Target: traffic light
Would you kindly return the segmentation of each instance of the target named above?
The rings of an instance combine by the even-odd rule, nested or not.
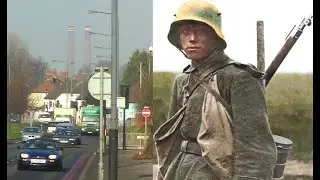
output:
[[[127,85],[120,85],[120,95],[121,97],[125,97],[125,107],[126,109],[129,108],[129,87],[131,86]]]

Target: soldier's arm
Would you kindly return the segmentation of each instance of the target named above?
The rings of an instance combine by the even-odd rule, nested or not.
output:
[[[174,83],[172,87],[173,87],[172,90],[171,98],[169,106],[168,117],[168,119],[172,117],[179,109],[178,100],[178,76],[177,76],[174,81]]]
[[[276,161],[276,150],[267,116],[267,108],[264,95],[264,92],[258,80],[253,77],[246,71],[242,71],[235,75],[231,86],[231,90],[230,94],[233,117],[234,139],[234,155],[235,159],[234,166],[234,176],[233,180],[252,179],[272,179],[273,168],[274,168]]]

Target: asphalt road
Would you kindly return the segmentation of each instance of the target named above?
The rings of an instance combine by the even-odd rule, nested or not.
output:
[[[27,179],[40,180],[62,180],[62,179],[66,180],[77,179],[76,176],[82,171],[78,169],[83,167],[85,162],[84,157],[89,157],[85,155],[91,155],[98,150],[99,141],[97,136],[82,136],[82,145],[79,145],[75,148],[68,147],[64,148],[64,159],[63,166],[64,170],[59,172],[60,171],[44,170],[32,170],[18,171],[16,165],[16,157],[20,150],[16,148],[19,143],[11,144],[7,144],[7,180],[23,180]],[[80,161],[84,162],[78,163]]]

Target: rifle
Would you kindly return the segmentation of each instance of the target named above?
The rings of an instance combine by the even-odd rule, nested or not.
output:
[[[304,28],[307,26],[311,26],[313,17],[313,15],[311,15],[306,19],[305,17],[297,28],[296,32],[292,35],[290,37],[290,35],[296,26],[295,24],[294,26],[287,36],[285,40],[287,41],[285,43],[278,53],[268,68],[265,73],[264,80],[265,78],[265,86],[267,86],[267,85],[279,67],[299,38],[303,32]]]

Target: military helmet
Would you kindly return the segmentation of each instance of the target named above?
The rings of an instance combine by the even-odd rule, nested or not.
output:
[[[176,13],[174,22],[172,23],[168,34],[168,41],[179,49],[183,49],[180,43],[180,38],[178,32],[178,24],[182,22],[187,20],[191,20],[201,22],[206,24],[213,28],[214,32],[215,31],[219,38],[218,37],[220,47],[223,51],[225,49],[227,45],[224,39],[221,28],[221,14],[219,10],[212,4],[203,0],[189,0],[180,7]]]

